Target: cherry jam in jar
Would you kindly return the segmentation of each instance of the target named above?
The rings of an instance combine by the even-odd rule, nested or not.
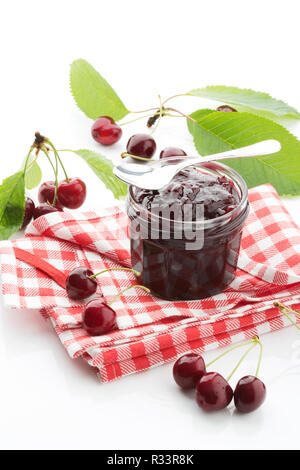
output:
[[[131,243],[131,254],[132,268],[142,273],[138,281],[150,289],[152,294],[170,300],[194,300],[212,296],[223,291],[234,279],[240,247],[243,226],[249,212],[248,193],[246,183],[238,173],[218,161],[191,166],[178,173],[168,185],[158,191],[152,191],[130,186],[127,201],[127,213],[129,217],[129,228]],[[171,157],[166,164],[172,164]],[[176,156],[175,163],[180,160]]]

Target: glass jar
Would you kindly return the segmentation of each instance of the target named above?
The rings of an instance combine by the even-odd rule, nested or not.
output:
[[[234,279],[240,247],[243,226],[249,212],[248,193],[246,183],[239,174],[224,164],[215,162],[193,165],[201,173],[218,177],[225,177],[230,183],[238,198],[235,208],[221,216],[206,220],[202,217],[191,220],[177,220],[175,216],[166,218],[160,214],[154,214],[135,200],[134,193],[134,188],[130,185],[127,200],[127,213],[129,217],[129,231],[130,235],[132,268],[140,272],[139,282],[150,289],[152,294],[168,300],[194,300],[212,296],[223,291]],[[191,242],[191,234],[195,236]],[[168,159],[169,165],[173,159]],[[179,161],[178,156],[174,161]]]

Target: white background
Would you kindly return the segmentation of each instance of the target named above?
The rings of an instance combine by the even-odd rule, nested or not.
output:
[[[90,137],[91,121],[76,107],[69,91],[68,76],[70,62],[81,57],[91,62],[115,88],[129,109],[137,110],[158,105],[157,95],[168,96],[210,84],[236,85],[266,91],[300,109],[299,80],[299,14],[297,1],[236,1],[166,0],[138,1],[66,0],[28,1],[1,2],[0,21],[1,66],[0,85],[1,179],[18,170],[37,130],[49,136],[58,148],[93,148],[116,161],[131,134],[145,131],[144,121],[125,127],[122,141],[110,148],[99,147]],[[297,448],[299,444],[298,424],[300,417],[300,333],[293,327],[263,337],[265,349],[262,376],[268,387],[268,399],[263,407],[251,415],[241,416],[230,410],[212,415],[203,414],[193,400],[177,389],[171,378],[171,364],[106,385],[101,385],[87,365],[77,361],[71,361],[50,327],[36,312],[6,310],[1,303],[0,328],[0,448],[17,448],[180,449],[233,448]],[[64,154],[64,160],[71,174],[81,176],[88,184],[88,196],[85,206],[92,209],[112,203],[113,199],[92,172],[73,154]],[[165,121],[155,135],[159,149],[168,145],[181,147],[194,154],[195,150],[182,119]],[[198,99],[184,98],[173,103],[188,113],[207,104]],[[286,206],[300,225],[299,198],[285,201]],[[240,374],[249,373],[255,368],[256,353],[243,364]],[[220,372],[229,373],[237,355],[220,362]],[[41,162],[46,180],[51,177],[50,168]],[[293,126],[293,132],[300,136],[300,124]]]

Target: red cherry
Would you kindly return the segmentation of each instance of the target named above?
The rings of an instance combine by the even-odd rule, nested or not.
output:
[[[228,105],[223,105],[219,106],[216,110],[218,111],[225,112],[237,112],[237,110]]]
[[[83,327],[89,335],[94,336],[98,336],[106,333],[116,328],[116,312],[108,305],[104,301],[100,299],[94,299],[87,303],[83,315]]]
[[[187,155],[186,152],[179,148],[173,147],[168,147],[164,149],[163,149],[160,154],[160,159],[165,158],[176,156],[185,156]]]
[[[95,293],[97,289],[97,282],[95,278],[89,278],[94,274],[91,270],[85,267],[78,267],[71,271],[68,276],[66,282],[66,290],[68,295],[71,299],[75,299],[77,300],[86,298]]]
[[[196,386],[196,400],[199,406],[205,410],[208,411],[220,410],[228,406],[232,399],[233,395],[233,391],[231,387],[224,377],[218,373],[214,372],[209,372],[202,377],[198,382]]]
[[[54,181],[45,181],[39,188],[38,195],[38,199],[40,203],[47,203],[51,205],[53,204],[54,197],[55,193],[55,189],[56,189]],[[63,206],[57,196],[56,200],[55,207],[59,208],[63,208]]]
[[[69,181],[64,180],[59,183],[58,188],[58,197],[60,202],[66,207],[70,209],[76,209],[80,207],[83,203],[86,197],[86,186],[84,182],[78,178],[70,178]]]
[[[102,116],[97,119],[92,126],[91,133],[94,140],[104,145],[111,145],[117,142],[121,138],[122,134],[122,130],[120,126],[116,124],[114,120],[107,116]]]
[[[33,214],[33,219],[36,219],[40,217],[41,216],[49,214],[49,213],[62,211],[62,209],[55,207],[52,206],[48,204],[44,203],[45,204],[41,204],[35,207]]]
[[[32,219],[35,207],[35,205],[32,199],[28,197],[26,197],[25,202],[25,206],[23,222],[21,227],[21,231],[22,230],[28,225],[31,220]]]
[[[156,148],[156,144],[154,139],[150,135],[146,134],[136,134],[131,136],[127,144],[127,153],[145,158],[151,158],[155,152]]]
[[[256,410],[264,402],[266,395],[266,388],[264,383],[258,378],[252,375],[248,375],[240,379],[237,384],[234,393],[234,402],[237,410],[243,413],[247,413]]]
[[[206,369],[205,364],[203,358],[199,355],[195,353],[189,353],[179,358],[175,363],[173,369],[173,376],[175,381],[181,388],[186,389],[194,388],[199,380],[206,373]]]

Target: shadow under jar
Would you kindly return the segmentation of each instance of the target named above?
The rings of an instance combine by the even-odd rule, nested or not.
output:
[[[194,300],[212,296],[223,291],[234,279],[240,247],[243,226],[249,212],[248,193],[246,183],[238,173],[220,162],[211,162],[195,165],[183,170],[174,177],[170,184],[158,191],[143,190],[130,185],[127,201],[127,213],[129,217],[132,268],[142,273],[138,281],[150,289],[152,294],[170,300]],[[179,160],[177,156],[173,161],[177,163]],[[171,157],[166,164],[172,164]]]

